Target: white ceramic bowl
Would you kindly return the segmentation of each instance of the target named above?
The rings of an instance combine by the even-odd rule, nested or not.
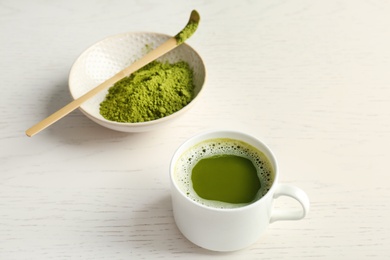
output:
[[[73,65],[70,72],[69,79],[69,86],[71,95],[75,99],[81,96],[88,91],[112,76],[146,54],[148,45],[152,48],[156,48],[172,36],[162,34],[143,32],[130,32],[108,37],[93,45],[83,52]],[[109,89],[101,92],[84,103],[80,106],[80,110],[89,118],[95,122],[105,127],[115,130],[125,132],[140,132],[152,130],[168,123],[182,115],[192,107],[199,98],[205,82],[206,76],[206,70],[203,61],[197,52],[187,44],[184,43],[157,60],[162,61],[167,61],[171,63],[179,61],[185,61],[189,64],[193,71],[194,81],[194,99],[186,106],[180,110],[168,116],[155,120],[137,123],[124,123],[111,121],[104,118],[99,112],[100,104],[104,99]]]

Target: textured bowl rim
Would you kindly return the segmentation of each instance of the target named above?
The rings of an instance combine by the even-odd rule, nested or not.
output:
[[[95,122],[99,121],[103,124],[111,124],[114,128],[118,127],[122,127],[126,126],[136,128],[141,128],[151,126],[157,124],[163,123],[173,119],[184,113],[192,107],[196,102],[204,91],[204,87],[206,82],[207,76],[207,71],[204,64],[205,64],[202,58],[196,50],[186,43],[185,42],[180,45],[184,45],[192,51],[199,59],[203,65],[204,69],[204,79],[199,91],[193,99],[185,106],[181,109],[167,116],[153,120],[148,121],[144,122],[137,122],[133,123],[129,122],[120,122],[112,121],[108,120],[103,117],[99,118],[88,112],[83,109],[83,104],[78,108],[81,112],[88,116],[91,120],[93,118]],[[79,98],[74,96],[72,89],[70,85],[70,80],[75,70],[75,66],[86,52],[87,52],[102,42],[108,40],[112,38],[117,38],[121,36],[129,35],[134,34],[152,34],[169,38],[174,36],[161,33],[152,32],[144,31],[138,31],[134,32],[128,32],[120,33],[112,35],[105,37],[98,41],[97,41],[88,47],[78,55],[77,59],[74,62],[71,67],[68,78],[68,88],[71,95],[73,99]]]

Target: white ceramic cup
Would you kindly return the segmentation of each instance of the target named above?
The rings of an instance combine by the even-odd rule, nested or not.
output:
[[[309,199],[305,192],[295,186],[278,183],[279,177],[277,162],[270,149],[263,143],[254,137],[240,132],[220,130],[203,133],[192,137],[179,147],[173,156],[170,166],[171,193],[174,219],[178,228],[186,238],[198,246],[215,251],[233,251],[245,248],[256,242],[266,229],[270,223],[281,220],[298,220],[304,218],[307,214],[309,210]],[[176,164],[181,155],[190,148],[203,141],[216,138],[228,138],[242,141],[251,145],[265,154],[273,166],[275,177],[272,185],[268,192],[260,199],[248,205],[235,208],[215,208],[203,205],[189,198],[180,188],[178,184],[174,173]],[[290,197],[300,202],[301,208],[296,210],[291,210],[273,209],[273,201],[280,196],[285,196]]]

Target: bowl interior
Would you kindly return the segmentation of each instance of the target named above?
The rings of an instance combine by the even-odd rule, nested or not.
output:
[[[69,86],[71,95],[75,99],[81,96],[87,92],[143,56],[150,50],[156,48],[170,38],[170,36],[156,33],[126,33],[109,37],[93,45],[81,54],[72,67],[69,77]],[[194,74],[194,99],[199,95],[205,80],[205,68],[201,56],[188,45],[184,43],[157,60],[162,61],[167,61],[171,63],[181,61],[186,61],[192,69]],[[116,124],[116,127],[140,124],[153,124],[162,119],[141,123],[122,123],[110,121],[101,116],[99,110],[100,103],[103,101],[108,91],[108,89],[99,93],[84,103],[80,107],[81,111],[96,122],[106,126],[109,124]]]

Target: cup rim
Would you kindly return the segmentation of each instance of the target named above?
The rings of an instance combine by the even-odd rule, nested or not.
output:
[[[211,130],[199,133],[189,138],[185,141],[177,148],[172,157],[170,164],[169,172],[171,185],[187,200],[191,203],[202,208],[212,211],[224,212],[231,211],[240,211],[248,209],[256,206],[261,203],[267,198],[273,194],[273,190],[276,188],[278,181],[279,176],[278,171],[278,164],[275,156],[271,150],[268,145],[267,145],[259,139],[252,135],[239,131],[233,130],[229,130],[217,129],[215,130]],[[197,202],[185,195],[183,191],[179,188],[174,178],[174,171],[177,161],[184,152],[192,146],[197,144],[202,141],[208,140],[214,137],[204,138],[201,137],[212,135],[218,135],[214,138],[228,138],[245,142],[253,146],[263,152],[270,161],[273,167],[275,177],[271,186],[267,193],[259,199],[252,203],[242,206],[234,208],[217,208],[204,205]],[[251,143],[247,141],[248,139],[256,142],[264,149],[259,149],[258,146]],[[224,135],[242,136],[244,140],[234,137]]]

